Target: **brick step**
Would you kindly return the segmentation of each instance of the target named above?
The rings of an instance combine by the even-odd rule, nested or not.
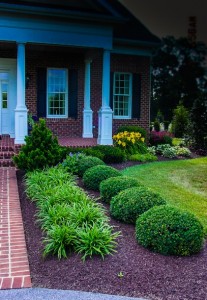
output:
[[[0,159],[0,167],[11,167],[15,166],[14,161],[13,163],[12,159]]]
[[[0,159],[11,159],[12,157],[12,155],[13,157],[15,153],[13,152],[15,151],[9,151],[11,152],[5,151],[0,151]]]

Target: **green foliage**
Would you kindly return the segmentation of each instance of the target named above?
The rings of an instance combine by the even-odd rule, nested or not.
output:
[[[121,176],[117,176],[119,177],[112,177],[102,181],[100,185],[100,195],[103,201],[109,203],[110,203],[111,199],[115,196],[121,191],[131,187],[140,186],[140,185],[137,179],[129,177]]]
[[[75,252],[83,254],[82,259],[85,260],[87,256],[92,257],[92,255],[101,255],[103,259],[105,257],[103,256],[110,254],[114,252],[116,252],[115,249],[116,244],[115,240],[120,234],[119,232],[113,233],[112,232],[112,228],[111,226],[102,224],[102,226],[97,226],[97,224],[93,224],[92,226],[88,226],[87,224],[82,228],[77,230],[77,238],[75,242]]]
[[[96,146],[94,147],[88,147],[83,150],[83,151],[86,155],[96,157],[102,160],[103,162],[104,158],[104,152],[96,148]]]
[[[78,167],[77,174],[81,177],[82,177],[86,170],[90,168],[91,167],[99,165],[105,165],[105,164],[102,160],[97,157],[89,156],[82,156],[81,159],[78,160],[78,162],[77,169]]]
[[[160,130],[160,123],[158,119],[155,119],[154,124],[154,130],[157,132],[161,131]]]
[[[206,83],[204,63],[207,52],[207,48],[205,44],[200,41],[193,43],[187,38],[180,38],[176,39],[171,36],[163,38],[160,47],[156,49],[152,61],[153,70],[152,73],[152,84],[153,88],[152,99],[152,108],[151,110],[152,114],[151,119],[153,120],[156,116],[158,111],[160,110],[164,116],[164,120],[171,120],[173,111],[179,103],[180,99],[182,99],[183,104],[187,109],[191,108],[196,97],[199,91]]]
[[[159,207],[155,207],[149,210],[143,214],[137,219],[136,226],[136,237],[139,243],[143,246],[153,251],[158,252],[165,255],[171,255],[188,256],[195,253],[198,253],[202,248],[204,240],[204,232],[203,227],[198,219],[191,213],[182,211],[177,208],[163,205]]]
[[[191,156],[191,151],[186,147],[175,146],[174,148],[176,152],[176,156],[189,157]]]
[[[83,181],[84,185],[87,189],[96,190],[97,190],[98,192],[101,181],[111,177],[121,176],[121,174],[119,171],[112,167],[108,166],[99,165],[90,168],[84,173],[83,177]]]
[[[169,147],[165,149],[164,149],[162,153],[163,156],[167,158],[175,158],[177,156],[177,152],[175,148],[173,147]]]
[[[189,131],[188,133],[191,138],[193,142],[193,145],[196,150],[204,150],[202,151],[205,156],[207,153],[207,95],[205,94],[200,94],[195,101],[190,114],[190,126]]]
[[[78,153],[69,153],[69,156],[68,154],[62,163],[62,166],[69,172],[73,174],[78,174],[78,167],[79,163],[85,156],[85,154],[77,152]]]
[[[110,203],[110,212],[112,217],[123,222],[135,224],[137,218],[143,213],[151,208],[151,207],[166,204],[165,200],[158,194],[144,187],[140,186],[141,187],[135,187],[124,190],[114,197],[112,199]]]
[[[182,105],[184,104],[179,104],[173,112],[172,130],[173,133],[175,137],[179,138],[183,138],[186,133],[189,121],[189,115],[188,110]]]
[[[13,161],[18,168],[23,170],[30,171],[37,169],[42,169],[48,166],[53,166],[57,164],[61,159],[62,155],[61,151],[61,147],[58,145],[58,141],[56,137],[53,137],[52,133],[46,126],[45,120],[40,119],[40,121],[34,125],[30,136],[25,137],[26,144],[21,147],[19,154],[13,157]]]
[[[42,242],[46,245],[45,246],[43,254],[44,257],[50,254],[59,256],[58,257],[58,259],[65,258],[67,258],[67,252],[72,250],[74,246],[75,239],[76,237],[74,228],[71,226],[60,225],[54,224],[49,229],[47,233],[47,235]]]
[[[147,137],[147,131],[143,128],[139,126],[133,125],[122,125],[118,128],[117,133],[128,131],[126,132],[139,132],[142,136],[143,137],[146,139]]]
[[[108,164],[111,163],[120,163],[126,160],[126,155],[122,150],[117,147],[112,146],[108,145],[99,145],[92,147],[93,152],[94,151],[98,151],[102,153],[103,157],[103,161]]]
[[[157,156],[153,154],[150,153],[142,154],[137,153],[139,154],[134,154],[129,157],[129,160],[133,161],[146,162],[156,161],[157,160]]]
[[[43,255],[57,255],[59,259],[67,256],[69,252],[74,251],[81,253],[84,260],[87,256],[91,256],[95,254],[101,255],[102,257],[115,251],[116,242],[115,240],[120,232],[112,233],[113,228],[108,224],[109,220],[105,213],[104,208],[86,195],[83,190],[77,186],[72,175],[60,165],[43,171],[36,171],[27,173],[25,179],[27,195],[36,200],[37,208],[36,218],[41,228],[44,232],[44,250]]]
[[[155,149],[156,149],[156,153],[159,154],[163,155],[165,157],[170,158],[174,158],[178,156],[186,157],[190,157],[191,153],[191,152],[188,148],[179,146],[171,146],[168,144],[160,144],[162,145],[158,145]]]

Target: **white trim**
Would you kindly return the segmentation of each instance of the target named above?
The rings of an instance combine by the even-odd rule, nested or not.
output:
[[[51,67],[47,68],[47,83],[46,100],[46,108],[47,118],[64,119],[68,118],[68,88],[69,90],[68,83],[68,69],[66,68],[56,68]],[[48,88],[48,74],[49,70],[62,70],[66,71],[66,79],[65,77],[66,83],[66,92],[62,94],[65,94],[65,114],[63,115],[51,115],[48,113],[49,109]]]

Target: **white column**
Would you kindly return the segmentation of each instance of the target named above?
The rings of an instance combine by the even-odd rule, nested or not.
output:
[[[15,111],[15,144],[24,144],[25,142],[24,140],[27,135],[28,131],[27,116],[27,109],[25,103],[25,44],[21,43],[20,42],[17,46],[17,103]]]
[[[110,99],[110,51],[108,50],[104,50],[103,55],[103,65],[102,86],[102,106],[98,112],[99,116],[98,133],[98,144],[107,145],[111,145],[113,144],[112,133],[112,118],[113,112],[109,105]]]
[[[85,77],[84,96],[84,101],[83,120],[83,132],[82,137],[85,138],[93,138],[93,111],[91,110],[90,103],[90,80],[91,82],[90,76],[91,60],[87,59],[86,61],[85,59]]]

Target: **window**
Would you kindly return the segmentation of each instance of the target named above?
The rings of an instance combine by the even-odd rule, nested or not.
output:
[[[113,94],[113,104],[114,118],[131,118],[131,112],[132,92],[132,74],[128,73],[114,73]]]
[[[1,93],[2,103],[2,107],[3,109],[7,109],[8,107],[8,82],[4,81],[2,81],[1,84]]]
[[[68,82],[67,78],[68,78],[67,70],[65,69],[48,69],[47,72],[47,115],[48,117],[59,118],[66,118],[68,114],[68,100],[67,102],[68,96],[68,86],[67,82]]]

